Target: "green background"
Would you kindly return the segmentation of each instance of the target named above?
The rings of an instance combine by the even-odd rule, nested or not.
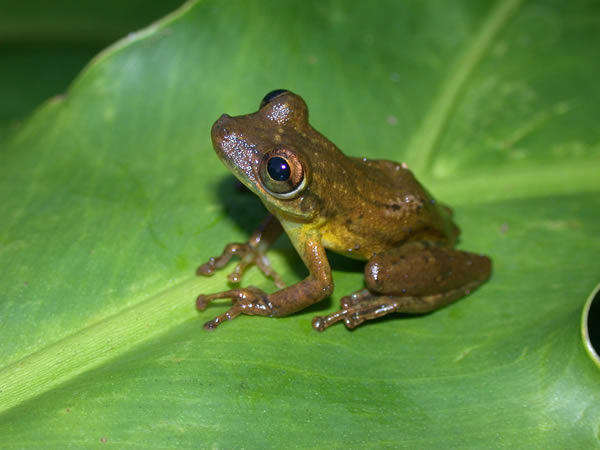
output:
[[[130,33],[179,4],[166,1],[154,11],[141,2],[107,3],[102,8],[83,2],[33,3],[1,2],[0,161],[0,447],[173,447],[284,447],[600,447],[600,376],[581,339],[580,320],[585,299],[600,280],[598,225],[600,218],[600,82],[600,1],[382,1],[373,5],[358,1],[209,1],[191,2],[155,25]],[[240,193],[210,146],[209,128],[220,113],[239,114],[255,111],[264,93],[281,86],[301,94],[309,105],[312,124],[350,155],[405,161],[437,198],[451,205],[463,232],[460,247],[489,254],[494,260],[494,277],[473,295],[428,316],[379,320],[350,332],[340,325],[318,334],[310,326],[312,316],[335,310],[340,297],[362,286],[361,265],[331,254],[336,290],[331,298],[297,315],[279,319],[241,317],[210,334],[201,323],[228,308],[226,301],[199,313],[194,310],[194,296],[225,289],[227,269],[212,278],[195,277],[194,268],[232,241],[244,241],[265,213],[258,199]],[[269,255],[288,285],[307,273],[285,237]],[[275,287],[253,268],[242,281],[272,291]],[[65,91],[69,79],[99,47],[123,35],[123,39],[96,55]],[[27,113],[44,98],[57,94],[32,113]]]

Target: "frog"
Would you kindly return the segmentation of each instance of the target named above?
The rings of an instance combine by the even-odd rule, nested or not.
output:
[[[216,299],[231,299],[232,305],[227,311],[206,322],[203,327],[210,330],[241,315],[280,317],[291,315],[329,297],[334,291],[334,282],[326,250],[364,262],[364,287],[341,298],[339,311],[313,318],[311,327],[320,332],[338,322],[343,322],[348,329],[392,313],[427,314],[443,307],[471,293],[490,278],[493,263],[487,255],[455,249],[461,231],[454,221],[452,209],[439,202],[423,187],[405,164],[387,160],[348,156],[309,123],[307,103],[300,96],[286,89],[277,89],[264,96],[257,112],[238,116],[221,115],[211,128],[212,144],[218,157],[243,185],[261,200],[268,214],[247,242],[227,244],[222,253],[196,268],[199,276],[211,276],[237,256],[239,261],[227,279],[237,287],[216,293],[199,295],[196,300],[196,308],[202,312]],[[286,234],[308,270],[306,278],[287,287],[271,265],[266,253],[282,233]],[[250,266],[255,266],[275,283],[278,290],[269,294],[255,286],[239,287],[242,276]]]

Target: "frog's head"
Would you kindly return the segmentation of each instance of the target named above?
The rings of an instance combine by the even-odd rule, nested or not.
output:
[[[244,185],[259,196],[268,209],[281,219],[285,215],[299,220],[310,220],[316,213],[315,196],[310,194],[311,167],[310,162],[312,156],[306,150],[315,146],[310,144],[320,135],[308,124],[308,108],[302,98],[292,92],[284,90],[277,90],[271,92],[264,97],[257,112],[246,115],[233,117],[223,114],[212,127],[211,135],[214,148],[220,159]]]

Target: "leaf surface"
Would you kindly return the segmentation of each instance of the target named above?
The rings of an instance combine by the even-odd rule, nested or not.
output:
[[[174,14],[102,52],[85,68],[64,97],[46,103],[3,142],[0,170],[0,361],[0,447],[83,447],[105,442],[124,447],[216,446],[221,447],[297,446],[408,447],[594,447],[600,440],[600,380],[597,366],[585,351],[578,323],[586,297],[599,281],[600,161],[600,84],[596,82],[600,44],[600,5],[597,1],[379,2],[375,8],[364,2],[207,1],[187,4]],[[350,155],[406,161],[435,196],[453,206],[462,231],[461,248],[488,253],[494,260],[494,277],[473,295],[428,316],[379,320],[350,332],[340,325],[318,334],[310,328],[311,316],[334,310],[340,297],[363,286],[359,265],[331,256],[336,287],[333,298],[294,316],[278,319],[241,317],[208,334],[201,323],[228,308],[224,302],[199,313],[194,310],[194,295],[225,289],[227,269],[212,278],[195,278],[194,267],[221,251],[226,242],[245,240],[265,212],[257,199],[236,193],[234,182],[211,149],[209,130],[221,112],[235,115],[255,111],[264,93],[281,86],[302,94],[310,107],[312,124]],[[283,238],[269,256],[288,284],[299,280],[307,273],[287,240]],[[242,282],[273,290],[274,286],[253,269]]]

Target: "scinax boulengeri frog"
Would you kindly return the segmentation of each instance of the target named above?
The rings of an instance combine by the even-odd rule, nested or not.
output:
[[[434,200],[404,165],[389,161],[347,157],[330,141],[309,124],[307,106],[301,97],[287,90],[276,90],[266,95],[256,113],[234,117],[223,114],[212,127],[212,142],[217,155],[241,182],[262,200],[269,214],[246,244],[227,244],[223,253],[199,267],[197,274],[210,275],[227,264],[234,255],[242,259],[228,278],[237,283],[248,266],[254,264],[266,275],[272,277],[280,290],[269,294],[255,287],[239,288],[197,297],[197,308],[202,311],[213,299],[230,298],[234,302],[229,310],[205,324],[205,328],[211,329],[242,314],[275,317],[292,314],[327,297],[333,292],[334,284],[325,249],[366,261],[364,272],[366,287],[340,299],[341,311],[313,319],[313,327],[321,331],[342,319],[348,328],[353,328],[365,321],[394,312],[409,313],[426,313],[444,306],[470,293],[490,277],[492,261],[486,256],[453,249],[460,231],[453,221],[451,209]],[[282,232],[286,233],[308,269],[309,275],[301,282],[285,288],[264,253]]]

